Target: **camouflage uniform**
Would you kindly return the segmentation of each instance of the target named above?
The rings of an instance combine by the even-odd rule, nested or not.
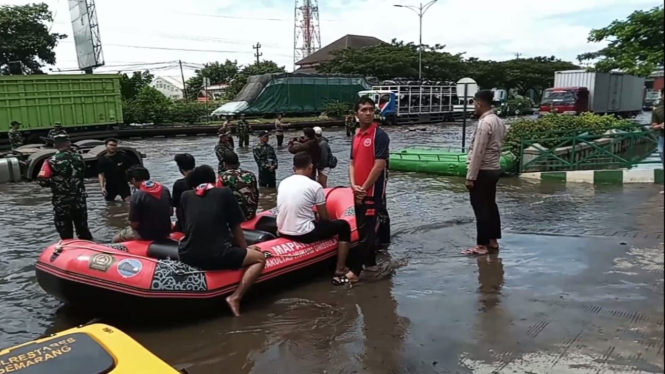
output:
[[[58,135],[67,135],[67,133],[63,128],[59,127],[55,127],[48,132],[47,137],[48,138],[53,139]]]
[[[351,115],[348,115],[345,119],[345,125],[346,133],[347,137],[351,137],[355,135],[355,128],[356,126],[355,121],[355,117]]]
[[[225,152],[233,152],[233,146],[232,142],[228,141],[224,141],[220,140],[220,142],[214,147],[215,154],[218,159],[218,174],[221,175],[224,171],[224,164],[223,161]]]
[[[234,196],[240,207],[244,215],[246,220],[250,220],[254,218],[258,207],[259,193],[256,176],[252,172],[239,168],[237,169],[225,170],[220,176],[220,181],[223,186],[230,188],[233,192]]]
[[[14,129],[10,129],[8,133],[9,143],[10,141],[11,149],[13,150],[23,145],[23,137],[21,133],[17,130]]]
[[[238,123],[236,128],[237,130],[237,135],[239,139],[239,147],[249,146],[249,137],[251,130],[252,132],[251,127],[247,121],[243,119],[241,119]]]
[[[87,215],[86,193],[84,183],[85,163],[80,155],[69,150],[65,151],[59,151],[45,162],[39,175],[38,182],[42,187],[50,187],[53,193],[52,202],[54,209],[54,220],[56,229],[62,239],[72,239],[74,235],[74,226],[79,239],[92,240],[92,236],[88,228]]]
[[[259,175],[259,185],[262,187],[276,188],[276,170],[278,166],[278,160],[274,149],[269,143],[258,143],[253,150],[254,157],[258,167]],[[274,170],[270,170],[271,166],[274,166]]]

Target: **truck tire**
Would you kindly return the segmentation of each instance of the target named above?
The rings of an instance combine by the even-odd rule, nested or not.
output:
[[[390,126],[394,126],[398,125],[397,119],[396,115],[388,115],[385,120],[386,124]]]

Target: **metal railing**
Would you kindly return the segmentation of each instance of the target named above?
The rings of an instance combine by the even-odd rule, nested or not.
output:
[[[520,158],[519,172],[533,172],[633,168],[636,164],[660,163],[659,159],[651,161],[645,159],[654,153],[657,149],[659,133],[644,126],[635,125],[588,131],[580,130],[571,130],[553,131],[525,134],[520,141]]]

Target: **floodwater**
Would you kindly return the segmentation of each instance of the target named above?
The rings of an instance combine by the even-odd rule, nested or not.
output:
[[[190,374],[237,373],[562,373],[618,372],[652,373],[663,372],[663,200],[656,185],[608,186],[535,184],[515,178],[501,180],[498,197],[505,231],[501,254],[477,259],[460,256],[459,252],[474,243],[474,220],[462,179],[395,172],[390,175],[388,192],[393,234],[391,251],[381,257],[382,270],[352,289],[333,287],[326,275],[270,290],[268,295],[256,295],[243,305],[243,316],[233,319],[221,304],[219,318],[145,327],[127,321],[99,319],[122,329],[174,367],[187,369]],[[86,322],[98,316],[82,315],[67,309],[40,289],[34,277],[34,264],[42,248],[58,239],[53,227],[49,192],[36,184],[0,185],[1,224],[0,249],[0,347],[6,347]],[[145,163],[155,180],[170,186],[180,176],[172,157],[185,151],[194,154],[198,164],[216,165],[213,137],[176,138],[126,141],[148,155]],[[127,204],[103,202],[96,180],[88,182],[90,226],[96,241],[110,241],[115,232],[126,225]],[[461,146],[461,126],[417,126],[389,129],[392,150],[413,144]],[[349,141],[339,129],[325,132],[340,163],[331,175],[330,186],[347,184]],[[279,148],[279,180],[291,174],[290,153]],[[250,150],[239,150],[242,167],[257,171]],[[261,210],[274,207],[274,191],[262,191]]]

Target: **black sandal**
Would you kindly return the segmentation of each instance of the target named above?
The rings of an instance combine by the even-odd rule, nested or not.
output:
[[[332,278],[332,284],[335,286],[340,286],[349,285],[352,283],[351,282],[346,275],[342,275],[340,276],[336,276]]]

